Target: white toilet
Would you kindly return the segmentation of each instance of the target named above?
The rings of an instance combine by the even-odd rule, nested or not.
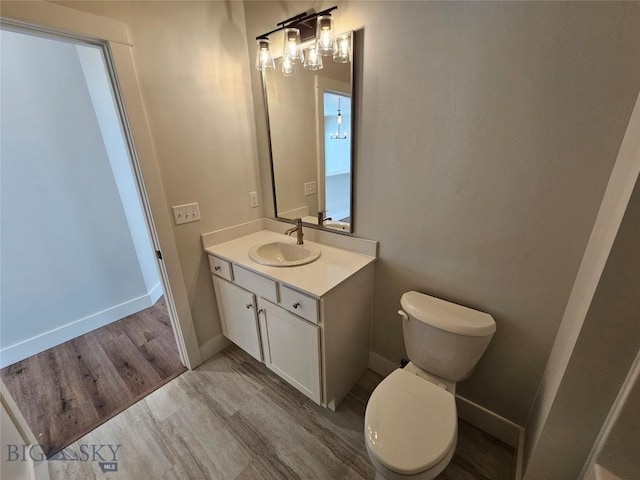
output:
[[[376,387],[367,405],[365,417],[365,442],[370,459],[377,472],[376,480],[431,480],[442,472],[451,460],[457,444],[457,417],[455,401],[455,383],[468,377],[491,341],[496,329],[495,320],[488,314],[412,291],[401,296],[402,309],[398,312],[403,318],[403,335],[410,362],[404,369],[396,369]]]

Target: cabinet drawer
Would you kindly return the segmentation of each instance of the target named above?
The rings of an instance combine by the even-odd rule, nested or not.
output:
[[[233,273],[231,263],[214,256],[209,255],[209,260],[210,268],[212,273],[228,280],[233,280]]]
[[[252,292],[262,297],[275,303],[278,303],[277,285],[274,281],[245,269],[236,265],[234,269],[234,279],[235,283]]]
[[[284,285],[281,285],[281,306],[293,313],[309,321],[318,324],[318,300]]]

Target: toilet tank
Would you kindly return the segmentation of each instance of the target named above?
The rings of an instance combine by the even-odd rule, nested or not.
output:
[[[457,382],[463,380],[469,376],[490,342],[496,330],[496,323],[491,315],[417,292],[413,291],[402,294],[401,303],[403,311],[403,334],[408,357],[419,368],[443,378]]]

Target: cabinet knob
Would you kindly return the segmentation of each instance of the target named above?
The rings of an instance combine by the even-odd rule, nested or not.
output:
[[[219,266],[215,266],[214,269],[216,271],[220,271],[221,267]]]
[[[264,309],[260,308],[257,313],[258,313],[259,316],[261,314],[264,313]]]
[[[301,305],[299,304],[301,303],[297,302],[292,305],[294,309],[296,309]]]
[[[252,308],[252,304],[248,303],[250,304],[246,304],[246,308],[248,309]]]

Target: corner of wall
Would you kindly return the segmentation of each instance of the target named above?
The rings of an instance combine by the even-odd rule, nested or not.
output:
[[[526,427],[525,448],[525,476],[532,461],[541,464],[547,461],[546,455],[536,455],[536,452],[544,450],[540,443],[561,385],[567,381],[565,375],[600,281],[630,201],[640,173],[640,137],[637,133],[640,129],[640,94],[637,99],[597,216],[558,331],[535,399],[531,409]]]
[[[221,334],[219,334],[208,340],[199,346],[203,364],[205,362],[219,353],[231,344],[229,340]]]

